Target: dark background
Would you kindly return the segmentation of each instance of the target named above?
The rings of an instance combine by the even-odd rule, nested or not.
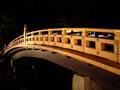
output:
[[[119,2],[118,2],[114,0],[81,0],[77,1],[73,0],[72,1],[54,0],[55,1],[49,0],[50,1],[42,0],[14,0],[16,1],[10,0],[2,0],[4,1],[0,1],[0,37],[1,45],[2,47],[4,43],[8,43],[9,42],[13,39],[19,35],[21,35],[23,32],[23,25],[26,24],[27,24],[28,28],[28,31],[32,31],[32,30],[49,28],[62,27],[88,27],[107,28],[120,28],[120,7]]]

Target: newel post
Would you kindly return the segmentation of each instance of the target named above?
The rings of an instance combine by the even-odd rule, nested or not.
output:
[[[26,45],[26,37],[27,25],[25,23],[24,28],[24,33],[23,31],[24,39],[24,45]]]

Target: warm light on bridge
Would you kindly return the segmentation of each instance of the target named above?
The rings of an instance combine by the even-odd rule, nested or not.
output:
[[[119,30],[105,29],[86,28],[85,28],[55,28],[57,29],[52,29],[40,30],[26,33],[26,35],[23,35],[18,37],[14,40],[8,45],[7,49],[12,48],[14,46],[22,44],[28,45],[33,44],[42,45],[40,44],[46,45],[50,45],[65,48],[78,51],[81,52],[90,54],[98,56],[111,60],[115,62],[120,62],[120,49],[119,51],[120,44],[119,46],[120,40],[120,35],[119,37],[120,32]]]
[[[106,29],[88,28],[56,28],[54,29],[48,29],[40,30],[29,32],[24,32],[24,34],[18,37],[11,42],[10,43],[7,47],[6,52],[17,47],[28,47],[28,49],[30,45],[33,46],[38,46],[38,48],[42,48],[46,49],[63,54],[70,56],[79,60],[96,66],[109,71],[120,75],[120,69],[119,65],[120,61],[120,30],[112,29]],[[62,51],[56,49],[52,48],[53,47],[61,48]],[[44,46],[52,46],[51,48],[48,48]],[[65,49],[69,50],[69,53],[65,51]],[[83,56],[79,55],[80,53],[84,54]],[[77,52],[77,54],[75,53],[73,52]]]

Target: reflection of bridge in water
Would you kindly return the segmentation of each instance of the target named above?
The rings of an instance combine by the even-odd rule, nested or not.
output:
[[[107,29],[85,28],[60,28],[50,29],[40,30],[29,32],[26,33],[26,26],[24,29],[24,34],[18,37],[11,42],[7,47],[5,51],[5,55],[10,56],[11,56],[11,60],[16,60],[22,57],[31,57],[42,58],[48,60],[66,68],[67,68],[80,75],[87,75],[97,80],[99,78],[100,81],[102,79],[105,80],[108,78],[101,75],[109,75],[115,79],[116,80],[118,80],[120,73],[120,44],[120,32],[119,30]],[[87,82],[87,83],[83,83],[90,89],[79,89],[82,90],[97,90],[95,89],[91,89],[90,83],[92,82],[92,79],[88,78],[89,77],[79,78],[82,76],[78,76],[74,75],[73,80],[73,90],[79,90],[77,89],[81,87],[80,86],[76,84],[80,83]],[[98,88],[96,84],[92,86],[96,86],[96,88]],[[109,83],[109,81],[113,82],[115,81],[108,80]]]

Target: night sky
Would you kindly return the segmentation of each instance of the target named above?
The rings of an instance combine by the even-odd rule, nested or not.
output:
[[[92,27],[96,26],[101,27],[107,27],[111,28],[118,27],[119,29],[120,15],[120,7],[119,2],[115,2],[115,0],[79,0],[75,1],[75,0],[70,1],[54,0],[56,1],[48,0],[50,1],[40,0],[18,0],[14,1],[10,0],[4,0],[1,4],[0,2],[1,13],[13,14],[14,16],[19,17],[19,18],[22,23],[33,24],[46,23],[55,22],[60,18],[64,18],[69,23],[74,24],[78,23],[79,25],[77,26],[85,26]]]
[[[9,35],[11,35],[11,39],[23,33],[23,25],[26,24],[28,25],[28,31],[30,31],[38,29],[48,28],[61,27],[66,27],[63,25],[59,26],[59,24],[64,23],[68,25],[70,27],[89,27],[108,28],[120,28],[120,7],[119,2],[117,2],[114,0],[72,0],[67,1],[59,0],[53,0],[55,1],[49,0],[50,1],[42,0],[14,0],[16,1],[10,0],[4,0],[0,1],[0,18],[2,18],[0,22],[0,26],[1,26],[1,22],[3,22],[5,26],[9,26],[6,30],[6,31],[0,27],[0,34],[3,35],[3,36],[6,41],[8,37],[5,39],[4,35],[6,32],[10,32]],[[5,20],[1,17],[7,17],[8,21],[5,19]],[[7,25],[5,24],[6,22],[7,21]]]

